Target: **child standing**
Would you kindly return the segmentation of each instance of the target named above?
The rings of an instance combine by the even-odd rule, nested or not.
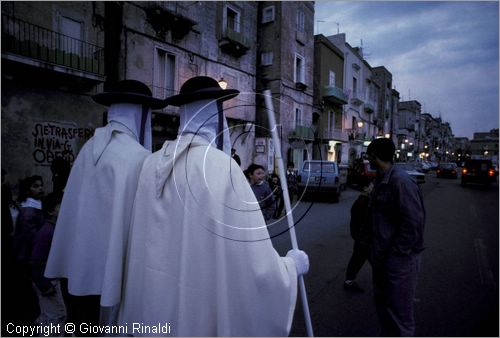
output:
[[[265,182],[265,173],[264,168],[260,165],[256,164],[252,164],[248,167],[247,172],[249,176],[251,187],[255,195],[267,224],[271,219],[275,212],[275,204],[274,195],[272,191],[267,182]]]
[[[67,314],[61,290],[60,279],[48,279],[43,276],[48,257],[58,215],[60,206],[60,199],[57,193],[51,193],[42,201],[42,207],[45,217],[45,221],[39,231],[35,234],[31,256],[31,268],[33,288],[37,295],[39,300],[40,314],[35,322],[37,325],[44,326],[56,325],[61,324],[61,328],[65,323]]]

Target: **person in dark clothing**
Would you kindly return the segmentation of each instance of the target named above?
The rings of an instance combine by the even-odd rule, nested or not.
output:
[[[273,174],[270,179],[269,184],[270,187],[273,192],[275,201],[275,210],[276,210],[273,216],[273,218],[277,219],[280,218],[284,208],[283,191],[281,187],[279,176],[275,174]]]
[[[364,291],[355,280],[358,273],[364,264],[368,257],[369,237],[368,231],[369,211],[369,194],[373,186],[372,184],[364,187],[362,192],[353,204],[351,208],[350,233],[354,241],[353,252],[348,264],[346,272],[346,279],[344,282],[344,289],[348,291],[358,292],[360,293]]]
[[[31,275],[33,284],[33,288],[38,297],[39,302],[40,314],[34,323],[40,326],[51,326],[64,325],[66,320],[67,314],[59,279],[50,279],[43,276],[54,232],[61,201],[58,193],[51,193],[45,197],[42,203],[42,207],[45,217],[45,221],[42,227],[36,234],[33,241],[33,248],[31,254]]]
[[[35,175],[24,179],[20,184],[20,189],[18,199],[21,207],[16,220],[16,224],[14,236],[14,247],[16,258],[19,262],[28,263],[30,258],[34,235],[42,227],[44,220],[41,201],[44,194],[44,189],[42,177]]]
[[[287,181],[287,185],[289,193],[290,203],[293,203],[294,199],[294,197],[298,192],[298,183],[297,176],[293,169],[294,167],[293,163],[288,163],[287,168],[286,177]]]
[[[241,160],[239,156],[239,155],[236,154],[236,149],[232,148],[231,149],[231,156],[240,167],[241,165]]]
[[[35,175],[26,178],[20,182],[18,200],[20,207],[19,213],[16,219],[16,224],[14,233],[13,244],[15,264],[15,270],[13,279],[15,284],[13,293],[17,299],[13,305],[12,311],[16,319],[19,323],[32,324],[37,315],[38,301],[36,296],[32,287],[30,261],[34,237],[44,223],[44,217],[42,209],[42,200],[44,193],[44,189],[42,177]]]
[[[66,149],[62,154],[62,156],[56,156],[52,162],[51,167],[53,187],[53,192],[57,194],[62,197],[63,192],[70,174],[71,168],[69,157],[69,153]]]
[[[425,220],[425,210],[422,196],[418,186],[405,171],[393,166],[393,159],[395,151],[394,143],[385,137],[373,140],[368,147],[367,152],[371,166],[377,170],[377,175],[370,199],[370,218],[372,239],[369,258],[372,265],[373,277],[374,299],[381,329],[381,336],[415,336],[414,306],[413,302],[415,294],[421,253],[423,249],[423,236]]]

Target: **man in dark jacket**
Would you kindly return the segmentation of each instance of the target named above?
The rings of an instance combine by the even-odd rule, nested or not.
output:
[[[406,172],[393,166],[393,159],[395,147],[390,139],[380,138],[371,142],[367,150],[371,166],[377,169],[377,176],[370,200],[370,218],[372,226],[372,242],[370,255],[373,271],[374,294],[375,302],[380,323],[382,336],[415,336],[415,325],[413,301],[416,289],[417,275],[419,268],[420,254],[423,250],[423,235],[425,219],[425,211],[421,193],[417,185]]]

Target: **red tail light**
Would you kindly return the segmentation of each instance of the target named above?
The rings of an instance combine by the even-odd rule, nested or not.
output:
[[[494,169],[490,169],[489,172],[489,176],[494,176],[495,174],[495,173]]]
[[[467,169],[464,168],[462,171],[462,174],[467,174]]]

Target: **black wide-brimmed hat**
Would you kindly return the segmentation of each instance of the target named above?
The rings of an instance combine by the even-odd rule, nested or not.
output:
[[[128,103],[141,104],[156,109],[165,107],[167,104],[165,100],[154,98],[148,86],[141,82],[136,80],[123,80],[109,85],[107,90],[103,92],[92,96],[94,101],[103,105],[108,106],[114,103]]]
[[[165,104],[169,105],[178,106],[195,101],[207,99],[214,99],[222,101],[228,100],[238,95],[240,91],[233,89],[222,89],[216,80],[210,77],[202,76],[197,76],[188,80],[181,86],[180,93],[177,95],[171,96],[164,100]]]

